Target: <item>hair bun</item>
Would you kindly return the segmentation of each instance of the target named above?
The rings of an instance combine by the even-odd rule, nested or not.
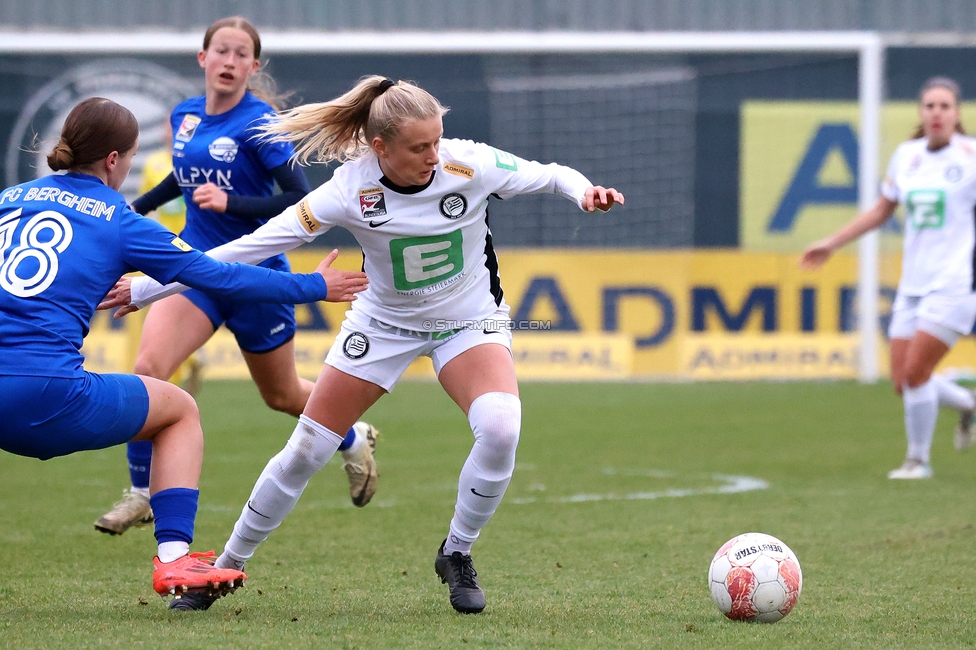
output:
[[[74,162],[74,153],[68,144],[63,139],[59,141],[48,155],[47,160],[49,167],[54,171],[58,171],[70,168]]]

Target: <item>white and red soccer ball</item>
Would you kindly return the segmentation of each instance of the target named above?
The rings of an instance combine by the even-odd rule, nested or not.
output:
[[[731,620],[772,623],[784,618],[795,606],[802,587],[802,573],[796,556],[790,548],[777,538],[761,533],[746,533],[737,536],[725,543],[714,556],[709,569],[709,585],[713,600],[723,614]]]

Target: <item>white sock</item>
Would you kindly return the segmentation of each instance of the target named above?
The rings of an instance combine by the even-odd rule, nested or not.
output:
[[[143,488],[139,488],[132,486],[129,492],[141,495],[148,499],[150,496],[150,489],[147,487]]]
[[[354,458],[364,444],[368,444],[364,435],[360,435],[357,430],[353,443],[346,449],[341,452],[343,459]]]
[[[935,387],[937,392],[939,405],[951,408],[960,411],[972,411],[976,406],[976,400],[973,393],[943,376],[939,375],[932,375],[930,381]]]
[[[513,474],[521,421],[521,406],[519,398],[509,393],[494,392],[482,395],[473,401],[469,409],[468,417],[475,439],[475,443],[460,473],[457,501],[444,552],[449,555],[455,551],[468,554],[472,545],[499,505]]]
[[[931,380],[912,389],[906,385],[903,389],[904,414],[908,446],[907,457],[920,460],[925,463],[929,462],[932,443],[938,412],[938,397],[936,388]]]
[[[271,459],[258,479],[218,562],[219,566],[233,566],[227,563],[241,564],[251,558],[258,545],[268,537],[281,523],[297,502],[311,477],[332,458],[344,438],[303,415],[284,449]]]
[[[189,544],[182,541],[169,541],[158,544],[158,551],[157,556],[162,563],[170,563],[188,554],[189,550]]]

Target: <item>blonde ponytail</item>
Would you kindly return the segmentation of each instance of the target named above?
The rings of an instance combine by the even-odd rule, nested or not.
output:
[[[259,137],[278,142],[290,142],[296,145],[295,159],[300,163],[342,161],[358,158],[366,153],[373,138],[378,136],[387,141],[393,141],[404,121],[425,119],[446,114],[449,109],[443,106],[428,92],[411,83],[402,81],[394,82],[382,76],[374,75],[362,78],[351,90],[329,102],[300,105],[280,113],[254,129]]]

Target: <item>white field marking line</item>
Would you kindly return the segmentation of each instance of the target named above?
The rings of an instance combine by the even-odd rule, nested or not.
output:
[[[649,500],[663,498],[673,498],[717,494],[729,494],[768,489],[769,485],[766,481],[754,477],[719,474],[711,474],[710,478],[722,484],[713,487],[674,489],[623,494],[580,494],[563,497],[551,497],[544,499],[533,497],[514,498],[509,501],[514,504],[526,504],[539,502],[552,503],[575,503],[620,500]],[[618,472],[621,474],[649,476],[655,478],[673,478],[675,474],[654,470]],[[614,469],[603,470],[605,474],[617,474]]]
[[[520,504],[543,503],[577,503],[607,501],[640,500],[650,500],[662,498],[675,498],[719,494],[729,494],[768,489],[769,485],[766,481],[753,477],[721,474],[703,475],[721,484],[712,487],[694,488],[674,488],[666,490],[620,494],[580,494],[561,497],[551,497],[547,498],[527,497],[504,499],[502,503]],[[617,470],[613,468],[605,468],[602,473],[608,475],[642,476],[659,479],[676,478],[676,473],[658,470]],[[351,509],[355,506],[346,497],[333,501],[315,500],[303,502],[304,507],[313,510],[321,508],[332,510]],[[395,507],[404,504],[392,499],[373,499],[368,507],[381,509]],[[546,489],[544,485],[536,483],[529,486],[530,490],[542,492]],[[212,506],[204,509],[223,512],[225,506]],[[450,490],[456,489],[456,485],[452,484]],[[516,469],[527,469],[519,465]]]

